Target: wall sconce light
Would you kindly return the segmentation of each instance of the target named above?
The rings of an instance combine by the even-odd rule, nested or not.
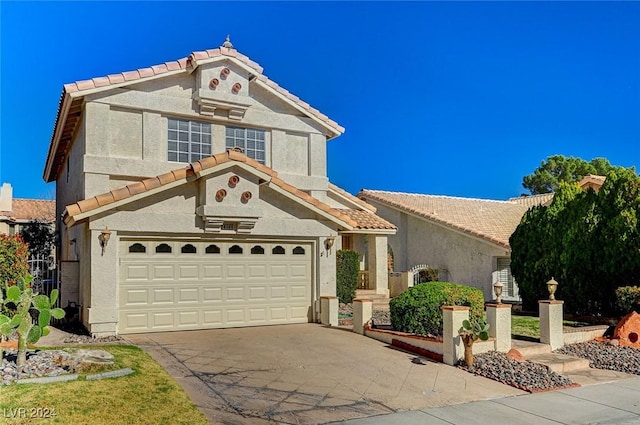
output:
[[[493,285],[494,292],[496,296],[496,302],[497,304],[501,304],[502,302],[501,298],[504,284],[499,281],[496,281]]]
[[[555,294],[558,284],[558,283],[553,277],[546,283],[548,288],[549,296],[549,300],[555,300]]]
[[[109,238],[110,240],[111,231],[109,231],[108,227],[105,227],[105,229],[101,231],[100,235],[98,237],[99,243],[101,247],[102,251],[101,255],[104,255],[105,250],[108,244]]]
[[[332,247],[333,247],[335,240],[335,236],[331,235],[327,237],[325,241],[325,249],[330,253]]]

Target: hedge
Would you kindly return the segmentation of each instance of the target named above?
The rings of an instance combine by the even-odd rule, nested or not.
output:
[[[636,305],[640,303],[640,287],[636,286],[626,286],[624,287],[618,287],[615,292],[616,300],[616,305],[619,310],[622,314],[626,314],[632,311]]]
[[[482,290],[468,286],[445,282],[431,282],[414,286],[390,301],[391,324],[394,330],[422,335],[441,335],[443,327],[443,313],[440,307],[449,305],[470,306],[470,317],[480,319],[484,311],[484,296]]]
[[[337,293],[340,303],[351,303],[354,297],[358,282],[358,278],[360,255],[358,252],[350,250],[338,250],[336,254],[336,275]]]

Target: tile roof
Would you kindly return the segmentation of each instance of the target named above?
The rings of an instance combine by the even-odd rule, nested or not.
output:
[[[362,190],[358,196],[365,200],[373,200],[456,230],[487,241],[509,250],[509,238],[520,222],[522,217],[529,207],[523,204],[515,202],[452,197],[369,190]]]
[[[13,220],[38,220],[46,222],[55,222],[55,201],[49,200],[15,198],[12,201],[12,211],[0,211],[0,216],[6,216]]]
[[[601,188],[604,183],[606,179],[606,176],[594,175],[588,175],[581,179],[578,184],[581,188],[590,187],[597,191]]]
[[[350,213],[332,207],[280,179],[274,170],[254,160],[239,152],[231,150],[226,152],[207,157],[181,168],[109,191],[105,193],[66,206],[63,217],[66,224],[86,218],[85,214],[120,201],[137,199],[135,195],[141,195],[164,186],[197,179],[197,174],[203,171],[231,161],[243,163],[264,174],[270,178],[269,183],[283,190],[309,206],[318,209],[340,221],[347,228],[367,229],[369,224],[376,226],[370,229],[385,229],[389,227],[382,227],[386,222],[378,217],[380,221],[370,218],[366,222],[361,219],[351,217]],[[373,213],[366,213],[375,217]]]
[[[536,195],[524,196],[511,198],[507,201],[520,204],[525,206],[529,208],[535,206],[541,205],[545,205],[545,206],[550,204],[553,198],[554,194],[552,193],[541,194]]]
[[[349,209],[340,209],[339,211],[346,215],[354,221],[356,222],[355,229],[370,230],[397,230],[397,227],[393,224],[386,220],[369,211]]]
[[[247,67],[256,73],[255,82],[291,104],[305,114],[322,124],[333,133],[332,138],[341,134],[346,130],[342,126],[262,74],[263,68],[255,62],[235,49],[220,46],[220,48],[192,52],[188,57],[140,69],[64,84],[60,99],[44,172],[44,177],[47,182],[55,180],[57,173],[65,155],[76,125],[82,112],[82,103],[80,98],[85,94],[141,82],[161,76],[193,71],[199,65],[217,59],[224,58],[237,61],[239,64]]]

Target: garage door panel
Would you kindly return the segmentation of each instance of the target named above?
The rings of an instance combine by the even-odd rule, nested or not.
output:
[[[252,301],[265,301],[266,299],[267,290],[266,287],[250,287],[249,290],[249,300]]]
[[[198,288],[180,288],[178,291],[178,303],[195,303],[199,302],[199,292]]]
[[[212,242],[192,243],[196,248],[196,253],[182,254],[180,248],[184,242],[166,242],[173,247],[173,254],[157,254],[153,251],[131,254],[125,249],[120,263],[119,294],[120,303],[119,322],[119,332],[124,333],[250,326],[307,322],[311,305],[311,246],[298,243],[276,243],[284,248],[286,254],[273,255],[271,243],[263,245],[265,254],[250,254],[253,244],[238,244],[244,248],[243,254],[228,254],[229,246],[237,244],[229,242],[213,242],[220,247],[220,253],[206,255],[205,250]],[[305,255],[292,255],[293,249],[299,246],[305,250]]]
[[[157,264],[153,266],[152,280],[174,280],[174,266],[169,264],[170,265],[159,265]]]
[[[174,301],[174,292],[172,288],[165,288],[159,289],[157,288],[152,290],[152,304],[168,304],[173,305]]]
[[[221,310],[205,310],[203,314],[203,325],[207,326],[218,327],[223,324],[222,318],[223,316]]]
[[[154,312],[151,316],[151,321],[150,326],[153,328],[170,328],[174,327],[174,312]]]
[[[218,280],[222,279],[223,275],[223,266],[221,265],[208,265],[208,264],[203,266],[203,278],[206,280],[210,279],[213,280]]]
[[[199,265],[195,264],[193,265],[182,265],[178,266],[178,279],[199,279]]]
[[[203,295],[204,293],[203,300],[205,302],[209,302],[222,301],[222,288],[217,288],[207,287],[203,288]]]
[[[135,305],[148,305],[148,293],[146,289],[129,289],[124,292],[124,297],[121,298],[126,306]]]
[[[199,322],[199,311],[187,311],[185,312],[178,312],[178,326],[185,327],[198,326]]]
[[[129,281],[136,280],[146,280],[149,278],[148,273],[148,266],[145,264],[130,264],[125,267],[125,279]]]
[[[287,298],[287,287],[285,286],[270,286],[271,297],[271,300],[275,300],[279,299],[284,300]]]
[[[243,279],[245,278],[246,274],[245,270],[246,266],[242,264],[238,265],[228,265],[226,269],[226,275],[228,278]]]

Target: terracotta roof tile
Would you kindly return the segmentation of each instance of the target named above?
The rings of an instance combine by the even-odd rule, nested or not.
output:
[[[549,193],[545,194],[541,194],[528,196],[515,197],[508,200],[510,202],[517,203],[525,206],[529,208],[535,206],[542,205],[546,205],[550,204],[550,203],[553,198],[554,193]]]
[[[56,128],[66,123],[60,123],[61,117],[60,113],[64,109],[63,104],[74,100],[66,98],[65,94],[76,93],[97,88],[105,88],[111,85],[128,83],[173,71],[186,70],[193,65],[193,61],[202,60],[224,56],[234,57],[256,72],[257,80],[265,84],[314,117],[321,122],[327,125],[336,134],[344,133],[344,128],[337,123],[290,92],[271,80],[263,74],[263,69],[260,65],[234,49],[222,48],[192,52],[188,57],[152,66],[110,75],[103,77],[97,77],[90,80],[79,81],[64,85],[56,118],[51,144],[58,150],[58,143],[55,138],[57,133]],[[57,152],[51,148],[47,160],[47,170],[51,170],[45,179],[51,182],[55,177],[50,174],[58,171],[59,167],[50,166],[53,161],[57,161]]]
[[[246,164],[269,175],[272,183],[308,204],[325,212],[353,227],[358,226],[358,222],[343,210],[335,209],[277,177],[277,173],[271,169],[250,159],[240,152],[234,151],[217,154],[211,157],[195,162],[184,168],[177,169],[167,173],[125,186],[97,196],[66,206],[65,218],[75,216],[134,196],[195,175],[197,168],[205,169],[231,161]],[[374,222],[375,218],[367,217]]]
[[[516,202],[451,197],[369,190],[362,190],[358,196],[366,200],[373,200],[401,210],[409,212],[431,221],[491,242],[509,250],[509,238],[520,222],[522,217],[529,207]]]
[[[14,220],[37,220],[47,222],[51,222],[55,221],[55,201],[47,200],[34,199],[14,198],[12,201],[12,211],[0,211],[0,215],[9,217]]]
[[[106,205],[114,202],[114,200],[113,193],[109,192],[96,196],[97,203],[101,206]]]
[[[348,209],[339,209],[340,212],[356,222],[355,228],[366,230],[397,230],[396,226],[388,221],[368,211]]]

